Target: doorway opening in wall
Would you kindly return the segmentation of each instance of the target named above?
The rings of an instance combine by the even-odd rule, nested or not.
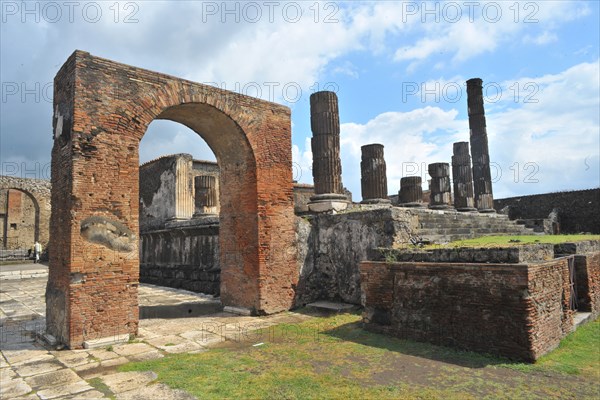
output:
[[[194,317],[218,311],[222,308],[219,298],[220,290],[219,237],[219,182],[220,170],[214,153],[203,139],[195,132],[182,124],[168,120],[153,120],[140,142],[139,151],[140,166],[139,171],[139,235],[140,283],[139,296],[140,318],[171,318]]]

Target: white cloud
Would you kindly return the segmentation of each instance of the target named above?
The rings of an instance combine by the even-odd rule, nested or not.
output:
[[[483,53],[494,51],[499,45],[508,44],[520,36],[524,36],[523,42],[543,45],[559,39],[553,30],[561,24],[588,15],[590,11],[587,4],[579,2],[531,2],[527,3],[505,2],[473,2],[474,8],[463,5],[460,17],[444,12],[444,3],[437,3],[439,10],[431,16],[424,12],[427,3],[420,3],[421,9],[412,18],[428,21],[438,18],[436,23],[421,24],[420,29],[422,37],[414,43],[409,43],[398,48],[394,55],[394,61],[409,62],[406,72],[413,73],[421,63],[434,56],[442,55],[446,58],[450,57],[454,63],[460,63]],[[539,34],[539,29],[545,29]]]
[[[492,175],[497,178],[494,184],[495,197],[499,198],[522,194],[542,193],[560,190],[591,188],[600,186],[600,95],[600,62],[577,64],[561,73],[500,83],[501,93],[496,102],[486,102],[486,113],[490,156],[493,164]],[[439,107],[428,106],[407,112],[384,112],[364,124],[349,122],[341,123],[341,153],[344,183],[353,193],[355,199],[360,199],[360,146],[378,142],[384,145],[388,177],[388,190],[391,195],[399,189],[399,178],[409,175],[422,175],[425,184],[427,178],[426,165],[433,162],[451,162],[452,143],[469,140],[468,119],[459,119],[456,109],[444,110]],[[307,166],[311,152],[295,147],[296,161],[302,156],[302,164]],[[310,142],[307,138],[306,149],[310,149]],[[516,89],[522,92],[515,98]],[[461,79],[456,77],[442,82]],[[465,96],[460,105],[466,102]]]
[[[526,35],[523,39],[523,43],[532,43],[538,45],[543,45],[559,41],[558,40],[558,36],[554,33],[547,31],[545,31],[540,34],[536,36]]]

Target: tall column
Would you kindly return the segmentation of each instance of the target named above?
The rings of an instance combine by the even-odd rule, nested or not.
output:
[[[454,196],[454,207],[459,211],[467,212],[468,211],[476,211],[474,204],[474,200],[472,174],[468,142],[458,142],[453,144],[452,169]]]
[[[175,220],[190,219],[194,211],[194,209],[191,172],[193,160],[192,156],[188,154],[180,154],[175,156],[176,160],[174,164],[175,171],[175,205],[174,216],[170,219]]]
[[[428,172],[431,177],[430,190],[430,201],[429,208],[434,209],[446,209],[450,208],[451,198],[450,175],[450,168],[448,163],[433,163],[428,165]]]
[[[406,207],[423,207],[423,202],[422,179],[420,176],[410,176],[401,178],[400,182],[399,201],[399,206]]]
[[[467,81],[467,95],[471,151],[473,162],[473,167],[472,165],[474,190],[475,206],[479,212],[494,212],[490,164],[484,107],[482,88],[482,80],[478,78],[474,78]]]
[[[316,212],[338,211],[347,208],[348,203],[346,197],[343,193],[343,187],[341,178],[340,137],[338,102],[337,96],[334,92],[326,91],[322,91],[311,94],[310,98],[311,120],[311,128],[313,135],[311,141],[311,146],[313,157],[313,175],[315,191],[315,196],[311,197],[311,201],[308,205],[310,210]]]
[[[363,200],[362,203],[372,204],[377,203],[390,203],[387,193],[387,184],[386,165],[384,157],[384,146],[380,144],[369,144],[361,147],[361,191]]]
[[[194,176],[194,180],[195,198],[194,196],[195,209],[194,218],[196,218],[207,215],[212,215],[216,214],[217,204],[216,179],[214,176],[204,175]]]

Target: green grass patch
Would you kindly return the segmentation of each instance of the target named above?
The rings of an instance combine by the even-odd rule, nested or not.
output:
[[[87,381],[90,385],[100,392],[105,396],[112,400],[116,399],[115,395],[105,383],[99,377],[95,377],[88,380]]]
[[[558,348],[542,357],[534,364],[507,364],[503,366],[525,372],[537,371],[546,372],[556,372],[595,378],[596,380],[600,380],[600,320],[597,320],[580,327],[561,341]]]
[[[564,365],[574,365],[580,372],[578,379],[587,379],[594,369],[598,369],[598,333],[593,331],[568,338],[561,347],[534,366],[514,363],[495,357],[396,338],[368,332],[361,328],[360,316],[356,314],[344,314],[328,317],[316,317],[300,324],[283,324],[253,333],[247,345],[214,349],[199,354],[174,354],[155,360],[127,364],[120,367],[121,371],[154,371],[158,376],[158,380],[172,387],[184,390],[202,399],[241,398],[292,399],[330,398],[334,399],[361,398],[456,399],[509,397],[514,398],[544,398],[576,394],[584,398],[600,391],[600,386],[591,378],[583,384],[565,373]],[[572,362],[574,348],[589,355],[576,363]],[[553,372],[551,379],[538,374],[540,370]]]
[[[513,236],[484,236],[478,238],[454,241],[444,245],[435,244],[423,247],[426,249],[453,247],[509,247],[521,245],[534,244],[538,243],[555,244],[581,241],[588,240],[600,240],[600,235],[517,235]]]

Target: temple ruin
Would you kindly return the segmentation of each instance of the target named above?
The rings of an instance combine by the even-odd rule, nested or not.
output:
[[[224,310],[241,314],[269,314],[303,306],[318,300],[340,301],[364,307],[363,322],[368,329],[405,337],[533,361],[554,347],[576,324],[583,312],[590,320],[600,313],[600,249],[597,241],[575,246],[492,249],[424,250],[419,246],[495,234],[516,235],[535,233],[494,208],[481,78],[467,81],[471,163],[468,142],[455,143],[451,164],[443,160],[429,165],[430,193],[422,191],[422,177],[402,177],[398,196],[388,196],[387,173],[382,144],[367,144],[362,147],[361,174],[362,202],[354,202],[343,187],[341,173],[339,104],[336,93],[325,91],[310,95],[314,187],[292,181],[290,110],[284,106],[92,56],[77,50],[62,67],[55,78],[50,272],[47,290],[47,332],[73,349],[95,342],[124,340],[137,332],[138,317],[137,288],[140,281],[173,286],[218,295]],[[217,163],[195,160],[188,153],[165,156],[138,166],[138,144],[153,119],[167,119],[184,124],[203,137],[216,156]],[[460,326],[472,330],[472,336],[461,336]],[[479,332],[475,328],[484,321],[489,325]]]

